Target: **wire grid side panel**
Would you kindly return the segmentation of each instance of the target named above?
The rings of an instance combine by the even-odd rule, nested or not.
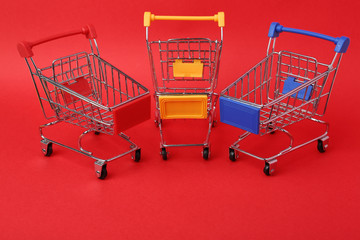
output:
[[[282,91],[285,81],[290,77],[295,78],[295,82],[301,84],[313,79],[319,75],[319,68],[320,66],[315,58],[286,51],[279,52],[279,57],[277,62],[276,73],[276,81],[275,83],[276,97],[279,97],[283,95]]]
[[[91,55],[91,60],[93,68],[93,76],[95,88],[97,92],[96,95],[99,96],[99,102],[106,107],[113,108],[121,104],[131,100],[147,92],[147,89],[130,77],[109,63],[100,58],[95,55]]]
[[[92,71],[90,61],[88,55],[84,52],[71,55],[60,58],[54,61],[52,65],[52,75],[48,76],[55,82],[59,83],[64,87],[69,89],[79,94],[88,99],[98,102],[98,96],[96,95],[96,91],[94,81],[92,75]],[[83,114],[88,112],[84,106],[87,103],[82,103],[79,98],[74,95],[54,86],[54,88],[49,91],[52,101],[60,106],[64,106],[65,108],[56,109],[60,116],[67,116],[67,110],[64,109],[68,108],[78,112],[83,107]],[[95,113],[90,116],[95,117]],[[79,101],[81,103],[79,107],[78,105]],[[66,111],[62,113],[61,111]]]
[[[92,75],[92,71],[90,61],[86,52],[79,53],[60,58],[54,61],[52,65],[52,75],[44,74],[44,75],[63,86],[72,90],[85,97],[90,99],[94,101],[98,101],[98,96],[96,95],[96,91],[94,81]],[[71,95],[60,89],[55,88],[50,91],[51,96],[51,100],[65,106],[77,100],[77,98]]]
[[[55,60],[52,65],[52,75],[43,74],[51,78],[55,81],[62,84],[66,83],[73,84],[74,80],[81,77],[88,78],[91,71],[90,64],[87,53],[83,52],[63,57]]]
[[[46,119],[50,119],[55,118],[59,119],[59,116],[58,116],[56,111],[58,107],[52,103],[51,98],[51,92],[54,92],[54,87],[52,87],[51,83],[50,85],[45,81],[42,78],[45,76],[42,76],[40,71],[36,72],[37,71],[30,68],[31,73],[35,87],[40,103],[41,106],[43,110],[43,113]]]
[[[260,134],[265,134],[273,128],[278,127],[282,128],[305,119],[313,116],[317,109],[317,103],[327,79],[326,68],[323,64],[319,64],[315,58],[284,51],[281,52],[277,61],[274,91],[275,98],[269,104],[261,109],[260,130]],[[308,82],[312,82],[308,86],[294,91],[294,93],[288,93],[296,88],[303,86]],[[319,76],[322,72],[322,77]]]
[[[272,72],[274,58],[277,59],[277,55],[270,55],[262,60],[223,91],[223,94],[230,97],[235,98],[243,102],[252,104],[261,105],[266,104],[269,100],[274,98],[274,91],[271,87],[272,77],[271,70]]]
[[[77,100],[68,105],[64,107],[61,107],[61,111],[59,111],[59,116],[66,122],[88,129],[112,135],[113,133],[113,116],[111,112],[100,108],[88,102],[81,99],[77,99]]]
[[[328,103],[333,86],[335,81],[337,69],[338,71],[338,64],[337,66],[333,68],[328,70],[327,73],[328,75],[322,80],[323,82],[324,80],[322,89],[318,89],[318,101],[314,104],[316,104],[316,111],[314,115],[318,116],[319,117],[323,116],[325,114]]]
[[[197,39],[189,38],[184,39],[175,39],[164,41],[152,42],[151,47],[156,49],[160,54],[157,56],[153,56],[154,63],[158,81],[158,89],[160,92],[187,93],[202,93],[212,91],[213,84],[216,79],[217,64],[218,64],[221,47],[221,43],[217,41],[211,41],[210,39],[202,38]],[[203,77],[174,77],[173,71],[174,73],[173,65],[176,60],[182,60],[183,63],[192,63],[196,60],[200,60],[203,65]],[[156,62],[160,63],[158,67]]]
[[[87,53],[82,52],[54,60],[52,66],[43,68],[40,77],[43,88],[47,96],[47,100],[51,105],[56,114],[58,119],[78,126],[110,134],[112,133],[112,114],[105,110],[91,103],[90,101],[99,102],[91,66]],[[67,91],[69,89],[84,97],[85,101],[74,94]],[[58,88],[55,83],[62,85]]]
[[[40,76],[40,81],[45,93],[48,97],[45,100],[49,102],[58,119],[62,121],[66,122],[85,128],[93,130],[100,131],[105,133],[112,134],[112,114],[108,111],[101,108],[92,103],[90,98],[87,98],[82,95],[83,99],[80,98],[75,94],[70,93],[71,87],[63,85],[57,86],[53,80],[48,78],[44,76]]]

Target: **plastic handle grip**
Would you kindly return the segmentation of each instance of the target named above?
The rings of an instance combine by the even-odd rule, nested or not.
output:
[[[280,32],[287,32],[305,35],[318,38],[329,41],[333,42],[336,46],[335,48],[335,52],[341,53],[345,53],[346,52],[350,42],[350,38],[342,36],[337,38],[318,33],[309,31],[285,27],[276,22],[272,22],[274,23],[271,23],[268,35],[270,38],[274,38],[279,37]]]
[[[213,21],[218,22],[218,26],[220,27],[224,27],[225,25],[225,16],[224,12],[219,12],[213,16],[160,16],[153,14],[150,12],[145,12],[144,15],[144,26],[146,27],[150,27],[152,21],[159,20],[171,20],[190,21]]]
[[[92,25],[91,26],[90,24],[83,27],[79,30],[75,30],[60,34],[55,35],[31,42],[27,41],[22,41],[17,44],[17,48],[19,52],[20,56],[26,58],[31,57],[34,55],[32,49],[33,47],[50,41],[75,35],[81,34],[85,35],[87,39],[95,39],[97,36],[95,29]]]

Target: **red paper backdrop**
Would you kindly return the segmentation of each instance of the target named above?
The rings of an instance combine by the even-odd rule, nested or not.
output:
[[[73,1],[65,0],[43,1],[3,1],[0,18],[1,40],[1,131],[0,218],[0,239],[271,239],[359,239],[359,168],[358,94],[360,83],[357,71],[359,51],[359,1],[219,1],[209,0],[189,1]],[[152,90],[152,86],[145,42],[145,30],[142,24],[144,11],[167,15],[211,15],[224,10],[226,17],[225,38],[217,92],[219,92],[265,56],[268,27],[273,20],[286,26],[304,29],[338,37],[343,35],[351,38],[349,50],[344,56],[324,120],[330,121],[330,148],[321,155],[313,144],[280,158],[276,174],[267,178],[262,172],[263,162],[242,155],[236,163],[228,161],[228,147],[242,131],[220,123],[213,131],[211,139],[211,160],[203,161],[199,148],[169,149],[170,155],[167,163],[159,158],[159,134],[152,121],[145,122],[127,132],[142,148],[142,161],[136,164],[127,157],[108,164],[109,176],[104,182],[94,176],[93,161],[74,152],[55,146],[53,155],[46,159],[40,151],[38,126],[45,121],[39,106],[27,67],[16,51],[16,43],[21,40],[32,40],[80,27],[88,23],[95,24],[101,56]],[[218,29],[214,23],[155,22],[150,29],[151,37],[163,39],[178,36],[218,37]],[[289,34],[282,34],[277,45],[289,50],[295,49],[328,61],[333,52],[334,44]],[[34,49],[38,61],[48,65],[51,59],[71,53],[72,49],[87,43],[81,36],[50,43]],[[170,122],[167,128],[169,137],[184,140],[203,137],[205,123],[195,122],[189,133],[186,121]],[[249,139],[248,146],[255,151],[271,152],[287,144],[287,139],[280,134]],[[89,137],[87,144],[101,147],[97,152],[110,152],[121,148],[116,139],[100,135]],[[74,147],[81,129],[61,126],[47,132],[65,140],[73,139]],[[300,139],[315,133],[313,125],[306,122],[288,128]]]

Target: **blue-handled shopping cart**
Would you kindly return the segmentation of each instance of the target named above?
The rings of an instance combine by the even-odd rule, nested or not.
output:
[[[252,68],[221,92],[220,103],[220,121],[247,131],[229,147],[229,157],[233,162],[237,159],[239,151],[257,159],[265,161],[264,173],[268,175],[272,174],[276,167],[278,157],[311,143],[317,141],[317,147],[320,152],[324,152],[328,146],[328,123],[316,118],[323,116],[325,112],[343,53],[347,51],[350,41],[347,37],[336,38],[321,34],[302,30],[284,27],[276,22],[271,24],[268,36],[270,37],[267,49],[267,56]],[[275,41],[281,32],[288,32],[311,36],[333,42],[336,46],[335,55],[330,64],[319,62],[316,58],[288,51],[275,51]],[[290,138],[290,145],[275,155],[268,157],[261,157],[240,148],[240,142],[252,133],[262,135],[275,132],[282,131]],[[326,126],[325,132],[319,136],[296,146],[293,145],[293,136],[283,128],[305,119],[308,119]]]

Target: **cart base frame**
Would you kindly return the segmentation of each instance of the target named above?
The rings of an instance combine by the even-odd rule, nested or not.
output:
[[[262,157],[246,151],[240,148],[239,143],[251,134],[250,132],[246,132],[240,136],[238,140],[232,144],[229,148],[229,159],[234,162],[239,156],[239,152],[243,153],[259,160],[265,161],[264,173],[269,176],[269,175],[273,174],[276,168],[277,164],[277,158],[283,155],[305,146],[314,142],[317,141],[318,145],[317,146],[318,151],[322,153],[325,152],[328,146],[329,138],[328,133],[329,127],[329,123],[324,121],[313,118],[308,119],[312,121],[326,126],[325,132],[321,135],[300,144],[294,146],[293,141],[294,143],[294,137],[286,130],[281,128],[277,128],[273,133],[277,130],[281,131],[286,134],[290,138],[290,142],[288,147],[282,150],[277,154],[267,157]]]
[[[39,127],[40,133],[42,140],[40,141],[43,152],[45,156],[50,156],[52,153],[52,143],[71,150],[84,155],[91,158],[95,160],[94,164],[95,166],[95,170],[96,176],[100,179],[105,179],[107,175],[107,168],[106,170],[107,163],[125,156],[126,155],[130,154],[132,159],[136,162],[140,161],[141,155],[141,148],[131,141],[129,136],[128,136],[123,133],[117,134],[119,136],[130,144],[130,150],[117,155],[107,159],[103,159],[99,157],[93,155],[92,151],[85,150],[82,146],[82,140],[88,133],[92,132],[97,135],[100,133],[93,130],[86,130],[79,136],[78,141],[78,149],[69,146],[65,144],[51,139],[44,136],[43,129],[53,126],[61,122],[63,122],[58,120],[44,124]]]

